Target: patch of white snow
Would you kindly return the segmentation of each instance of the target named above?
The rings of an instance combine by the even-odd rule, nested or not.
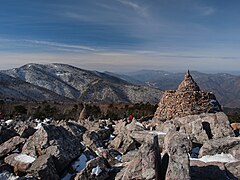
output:
[[[224,163],[235,162],[238,160],[234,158],[231,154],[226,154],[222,153],[220,154],[216,154],[211,156],[207,155],[200,158],[190,158],[190,160],[197,160],[205,162],[205,163],[210,162],[222,162]]]
[[[33,163],[35,160],[35,158],[27,155],[25,154],[20,154],[14,158],[17,162],[18,161],[25,163]]]
[[[98,166],[94,168],[93,167],[91,174],[91,175],[95,175],[98,176],[102,171],[100,167]]]
[[[19,176],[15,176],[11,173],[7,171],[4,171],[0,173],[0,179],[3,180],[16,180],[20,177]]]
[[[42,127],[42,123],[38,123],[36,127],[33,128],[35,129],[40,129]]]
[[[115,158],[116,160],[121,161],[122,160],[122,156],[121,155],[117,155]]]
[[[150,134],[159,135],[166,135],[166,133],[159,131],[146,131]]]
[[[13,122],[13,120],[11,119],[7,120],[4,122],[8,125],[12,124]]]
[[[86,154],[81,154],[81,156],[74,162],[72,166],[74,170],[75,169],[78,173],[79,172],[85,168],[86,166],[86,164],[88,160],[86,156],[84,155]]]

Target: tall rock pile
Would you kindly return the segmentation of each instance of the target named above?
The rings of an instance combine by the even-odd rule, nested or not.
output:
[[[178,117],[184,117],[190,115],[205,113],[213,113],[222,111],[220,105],[216,99],[215,95],[211,92],[205,92],[201,91],[199,87],[192,77],[188,71],[185,76],[183,81],[181,82],[176,91],[174,90],[165,91],[165,92],[159,104],[154,116],[154,119],[164,121],[172,119]]]

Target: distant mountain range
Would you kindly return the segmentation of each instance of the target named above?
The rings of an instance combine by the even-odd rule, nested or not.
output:
[[[212,91],[216,96],[221,105],[225,107],[240,107],[240,76],[228,74],[224,73],[212,74],[201,73],[196,71],[192,71],[191,74],[200,87],[204,91]],[[120,74],[115,75],[117,77],[126,80],[124,81],[134,82],[134,80],[137,84],[146,85],[152,87],[158,88],[162,90],[175,90],[184,77],[184,73],[173,73],[165,71],[143,70],[135,72],[127,73],[122,75]],[[110,74],[114,77],[114,74],[112,73]]]
[[[158,103],[164,90],[175,90],[184,77],[184,73],[173,73],[165,71],[148,70],[144,70],[122,74],[118,74],[110,72],[102,72],[86,70],[64,64],[50,64],[46,65],[38,64],[28,64],[21,67],[8,70],[4,70],[0,71],[0,99],[28,100],[41,101],[75,101],[101,103],[136,103],[143,102]],[[211,91],[215,94],[221,105],[225,107],[240,107],[240,76],[223,73],[213,74],[209,74],[192,71],[191,74],[202,90],[207,91]]]
[[[91,71],[85,70],[64,64],[50,64],[46,65],[38,64],[28,64],[18,68],[0,71],[0,98],[3,99],[26,100],[43,101],[47,100],[56,101],[75,101],[101,103],[136,103],[143,102],[158,103],[163,91],[153,87],[136,85],[109,74],[95,71]]]

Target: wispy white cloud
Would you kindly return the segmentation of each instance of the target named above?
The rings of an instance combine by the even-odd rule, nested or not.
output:
[[[132,1],[128,0],[116,0],[119,2],[124,5],[129,7],[133,9],[141,15],[145,17],[149,16],[148,15],[147,11],[145,7],[138,4]]]
[[[200,7],[199,9],[201,17],[202,16],[208,16],[214,14],[216,10],[214,8],[210,7]]]
[[[51,47],[64,48],[70,50],[76,50],[74,51],[78,50],[93,51],[98,51],[97,49],[87,46],[76,45],[61,43],[54,42],[48,41],[31,40],[23,40],[23,42],[26,42],[38,45],[50,46]]]

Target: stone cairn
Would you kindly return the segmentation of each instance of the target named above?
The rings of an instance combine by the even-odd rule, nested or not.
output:
[[[156,111],[154,117],[155,120],[165,121],[168,120],[178,117],[184,117],[190,115],[205,113],[213,113],[222,111],[221,107],[217,100],[216,99],[215,95],[211,92],[205,92],[201,91],[199,87],[190,74],[189,70],[185,75],[184,79],[179,85],[177,90],[171,90],[165,91]]]

